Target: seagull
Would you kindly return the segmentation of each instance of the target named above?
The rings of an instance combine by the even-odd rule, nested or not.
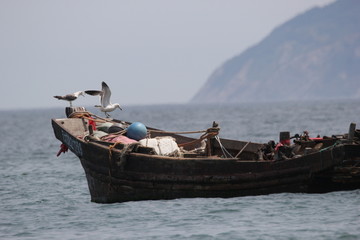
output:
[[[72,94],[68,94],[63,96],[54,96],[54,98],[56,98],[60,100],[64,100],[69,101],[70,105],[71,108],[72,106],[72,101],[76,100],[80,95],[85,96],[84,93],[84,91],[79,91]]]
[[[114,111],[116,108],[122,109],[118,103],[116,103],[112,104],[110,101],[111,92],[109,87],[108,86],[105,82],[102,82],[102,90],[89,90],[85,91],[85,93],[93,96],[98,95],[100,95],[100,101],[101,105],[95,105],[95,107],[99,107],[101,111],[105,113],[106,117],[110,117],[111,116],[107,113]]]

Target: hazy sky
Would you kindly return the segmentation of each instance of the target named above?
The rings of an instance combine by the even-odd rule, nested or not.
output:
[[[63,106],[69,105],[52,97],[55,95],[61,95],[87,89],[100,89],[103,80],[112,88],[112,102],[118,102],[123,106],[136,104],[137,105],[172,103],[187,103],[206,81],[210,74],[225,61],[257,43],[267,36],[275,27],[313,7],[326,5],[335,1],[333,0],[156,0],[97,0],[0,0],[0,78],[1,84],[0,109]],[[77,105],[93,105],[98,103],[98,97],[87,96],[73,103]]]

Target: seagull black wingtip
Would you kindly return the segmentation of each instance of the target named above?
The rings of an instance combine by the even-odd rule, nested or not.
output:
[[[86,90],[85,93],[89,95],[95,96],[96,95],[100,95],[101,93],[101,91],[95,90]]]

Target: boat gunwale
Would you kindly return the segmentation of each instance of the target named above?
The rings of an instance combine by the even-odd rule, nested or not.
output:
[[[60,128],[75,139],[85,145],[92,145],[102,149],[105,151],[109,151],[109,147],[114,146],[111,150],[118,153],[122,153],[124,148],[129,144],[109,142],[100,140],[88,140],[88,141],[84,138],[76,135],[61,125],[61,121],[70,121],[78,118],[58,118],[60,119],[53,118],[52,121],[54,123]],[[203,155],[199,155],[195,157],[185,157],[167,156],[152,154],[136,152],[130,152],[129,154],[133,155],[144,156],[149,156],[161,159],[167,160],[171,160],[175,161],[176,160],[180,161],[193,160],[200,161],[198,160],[215,161],[225,161],[258,162],[261,160],[242,159],[240,158],[220,157],[216,155],[208,156]],[[223,141],[234,143],[244,144],[249,143],[246,141],[236,140],[223,138],[219,138]],[[177,136],[184,137],[189,139],[196,140],[197,139],[177,134],[171,134],[168,136]],[[250,142],[254,147],[260,146],[263,144],[258,143]],[[266,161],[261,161],[262,162],[268,162]],[[138,142],[134,144],[139,144]]]

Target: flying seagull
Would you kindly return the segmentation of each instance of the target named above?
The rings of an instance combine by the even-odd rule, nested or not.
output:
[[[106,117],[110,117],[111,116],[107,113],[114,111],[116,108],[122,109],[118,103],[116,103],[112,104],[110,101],[111,92],[109,87],[108,86],[105,82],[102,82],[102,90],[89,90],[85,91],[85,93],[93,96],[98,95],[100,95],[100,101],[101,105],[95,105],[95,107],[99,107],[101,111],[105,113]]]
[[[64,100],[69,101],[70,105],[71,108],[72,106],[72,101],[76,100],[80,95],[85,96],[84,93],[84,91],[79,91],[72,94],[68,94],[63,96],[54,96],[54,98],[56,98],[60,100]]]

